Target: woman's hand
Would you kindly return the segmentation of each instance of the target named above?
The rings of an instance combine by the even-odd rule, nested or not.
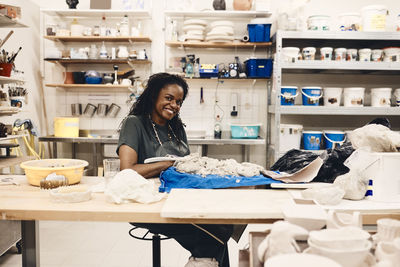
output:
[[[134,170],[144,177],[147,178],[158,177],[161,171],[162,171],[174,165],[174,161],[165,161],[157,162],[149,164],[137,164],[138,157],[137,152],[129,146],[125,145],[121,145],[119,149],[120,167],[121,170],[130,168]]]

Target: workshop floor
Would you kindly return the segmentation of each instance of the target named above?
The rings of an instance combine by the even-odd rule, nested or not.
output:
[[[40,267],[86,267],[90,266],[103,267],[151,267],[152,262],[151,247],[151,241],[141,241],[130,237],[128,233],[130,227],[129,223],[91,222],[73,222],[41,221],[39,225],[40,229]],[[161,242],[161,263],[163,267],[177,267],[184,266],[190,254],[184,249],[174,240],[165,240]],[[265,225],[249,225],[243,235],[238,245],[232,238],[229,242],[230,259],[231,267],[238,267],[238,252],[239,248],[243,248],[247,242],[248,231],[263,230],[268,227]],[[21,255],[17,254],[16,248],[14,247],[0,257],[0,267],[16,267],[22,266],[22,260]]]

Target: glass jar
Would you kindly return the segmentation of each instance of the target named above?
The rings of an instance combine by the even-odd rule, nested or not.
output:
[[[94,25],[93,31],[93,35],[96,36],[100,36],[100,28],[97,24],[95,27]]]

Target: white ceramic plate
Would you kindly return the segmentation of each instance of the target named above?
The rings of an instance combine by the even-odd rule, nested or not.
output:
[[[199,25],[188,25],[183,27],[183,31],[188,32],[186,31],[195,30],[199,30],[203,31],[205,30],[205,26]]]
[[[189,20],[185,20],[184,23],[185,27],[187,25],[201,25],[206,26],[208,24],[207,21],[199,19],[187,19]]]
[[[169,156],[171,157],[165,156],[167,157],[157,157],[149,158],[145,160],[144,161],[145,164],[150,163],[158,162],[163,161],[174,161],[181,158],[182,157],[179,157],[175,156],[177,157]]]
[[[218,26],[224,26],[233,27],[234,25],[234,23],[230,21],[224,20],[220,20],[222,21],[215,21],[210,24],[211,29],[212,28]]]

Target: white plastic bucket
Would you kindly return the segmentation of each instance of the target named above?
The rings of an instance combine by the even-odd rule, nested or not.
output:
[[[396,99],[396,106],[400,107],[400,88],[396,89],[395,88],[394,95]]]
[[[329,31],[330,29],[330,16],[324,15],[314,15],[309,17],[307,22],[308,24],[308,30],[319,31]]]
[[[349,61],[357,61],[357,57],[358,53],[357,54],[357,49],[347,49],[346,54],[346,60]]]
[[[372,200],[387,202],[400,202],[400,172],[398,171],[400,159],[400,153],[393,152],[395,153],[371,153],[371,155],[377,156],[377,160],[372,164],[364,171],[365,177],[369,177],[372,181],[372,196],[368,198]]]
[[[362,62],[367,62],[371,61],[371,58],[372,50],[368,48],[363,48],[365,49],[360,49],[359,52],[359,61]]]
[[[374,107],[390,107],[391,101],[391,96],[392,88],[372,88],[371,91],[371,106]]]
[[[343,90],[343,88],[335,87],[325,87],[324,89],[323,87],[324,95],[324,106],[340,106],[342,92]]]
[[[371,5],[369,6],[365,6],[362,10],[362,20],[363,30],[366,31],[385,31],[386,27],[386,19],[387,13],[388,11],[386,6],[382,5]]]
[[[320,49],[321,59],[321,60],[325,60],[329,61],[333,59],[332,58],[333,48],[331,47],[323,47]]]
[[[286,62],[296,62],[299,57],[300,48],[296,47],[284,47],[283,49],[282,47],[283,61]]]
[[[343,13],[338,16],[339,20],[339,30],[344,31],[359,31],[361,27],[361,15],[358,13]]]
[[[381,49],[375,49],[373,50],[372,51],[372,56],[371,54],[372,60],[372,61],[377,62],[383,61],[382,60],[383,50]]]
[[[383,49],[384,57],[383,61],[386,62],[400,62],[400,48],[398,47],[388,47]]]
[[[345,48],[337,48],[333,51],[335,51],[335,60],[338,61],[345,61],[346,59],[346,53],[347,49]]]
[[[293,124],[281,124],[280,127],[280,143],[279,148],[280,152],[285,152],[291,149],[300,149],[301,138],[303,129],[303,125]]]
[[[359,107],[364,105],[364,96],[365,88],[361,87],[347,87],[349,88],[344,88],[344,94],[343,92],[344,98],[344,106],[347,107]]]
[[[315,58],[316,48],[314,47],[306,47],[302,49],[302,52],[303,60],[314,60]]]

